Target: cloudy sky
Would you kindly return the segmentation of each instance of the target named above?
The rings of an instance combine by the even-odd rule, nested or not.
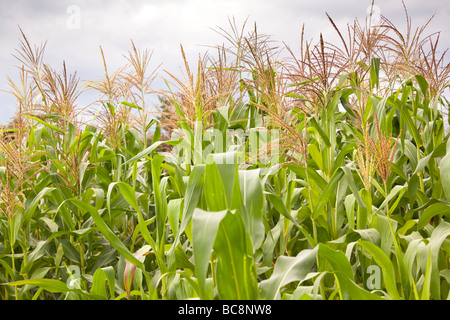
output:
[[[221,27],[229,30],[228,19],[234,17],[239,27],[248,18],[247,26],[251,28],[255,22],[260,33],[271,35],[273,40],[289,45],[294,50],[299,47],[299,37],[302,24],[306,24],[306,39],[317,39],[321,32],[331,43],[335,34],[325,14],[329,14],[339,27],[344,27],[356,18],[363,22],[372,0],[282,0],[278,1],[268,0],[146,0],[123,1],[119,0],[60,0],[16,0],[12,1],[0,0],[0,36],[2,48],[0,54],[0,90],[9,90],[7,77],[17,80],[17,61],[12,55],[19,46],[20,35],[19,26],[33,45],[47,41],[44,62],[59,70],[64,59],[69,72],[76,72],[82,80],[102,79],[103,67],[99,48],[100,44],[105,53],[109,68],[114,69],[125,62],[123,55],[130,49],[132,39],[139,49],[147,48],[153,51],[150,69],[163,63],[159,73],[162,77],[165,69],[176,74],[182,62],[179,47],[182,43],[189,61],[195,62],[199,54],[208,50],[207,45],[219,45],[225,41],[215,30]],[[441,42],[442,49],[450,48],[450,11],[447,0],[404,0],[415,27],[423,24],[435,13],[434,19],[429,27],[428,32],[442,31]],[[379,12],[397,25],[404,26],[405,22],[402,0],[377,0],[375,4]],[[13,115],[15,102],[11,94],[0,91],[0,124],[8,122]],[[158,78],[154,83],[154,89],[163,89],[163,81]],[[86,103],[86,96],[81,96],[80,103]]]

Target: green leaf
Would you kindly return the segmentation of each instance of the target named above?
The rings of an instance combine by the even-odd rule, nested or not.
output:
[[[272,274],[269,279],[261,281],[259,286],[261,291],[261,298],[265,300],[273,300],[281,298],[280,291],[282,287],[292,282],[303,280],[311,270],[315,262],[318,249],[318,246],[313,249],[306,249],[301,251],[296,257],[280,256],[277,260]]]
[[[322,153],[319,151],[318,147],[314,144],[310,144],[308,147],[308,152],[311,157],[321,171],[323,171],[324,170],[323,165]]]
[[[421,91],[424,96],[426,96],[428,92],[428,87],[429,87],[428,83],[424,77],[418,74],[414,76],[417,80],[420,87]]]
[[[335,187],[340,180],[344,174],[343,170],[339,170],[342,168],[339,168],[333,175],[330,180],[330,181],[326,187],[321,194],[320,198],[316,204],[312,214],[312,219],[316,220],[322,212],[322,210],[325,205],[329,200],[331,195],[334,194]]]
[[[27,225],[36,210],[37,207],[42,198],[49,193],[57,189],[55,188],[44,187],[36,196],[32,198],[28,198],[26,202],[26,205],[24,215],[24,224]],[[28,201],[30,201],[31,199],[31,204],[30,202],[28,206]]]
[[[144,265],[140,261],[135,258],[122,242],[107,225],[101,217],[96,209],[90,205],[76,198],[68,199],[78,207],[89,212],[93,219],[99,230],[113,247],[129,261],[136,266],[145,271]]]
[[[342,251],[334,250],[323,244],[319,244],[318,255],[321,261],[325,261],[329,264],[321,265],[320,270],[325,271],[333,272],[338,285],[338,289],[342,300],[380,300],[380,297],[365,290],[357,285],[353,280],[353,272],[350,263],[345,255]]]
[[[433,299],[440,299],[440,287],[439,264],[439,254],[441,247],[446,239],[446,238],[450,236],[450,223],[443,221],[434,229],[429,239],[429,243],[428,245],[431,251],[432,266],[431,273],[431,295]]]
[[[182,139],[174,139],[176,140],[162,141],[158,141],[154,143],[150,146],[145,149],[125,162],[125,164],[127,164],[134,161],[139,160],[145,156],[146,156],[155,150],[160,145],[166,143],[164,144],[174,145],[178,144],[181,140]]]
[[[206,298],[211,294],[204,291],[206,281],[208,265],[219,225],[221,221],[226,215],[228,211],[226,210],[218,212],[208,212],[198,208],[194,210],[192,219],[193,249],[193,253],[195,264],[195,273],[198,279],[200,291],[199,294],[201,298]]]
[[[108,300],[107,294],[106,287],[105,289],[106,280],[106,276],[105,272],[101,269],[97,269],[94,274],[93,277],[93,283],[90,292],[92,294],[100,296],[106,300],[107,298]]]
[[[409,131],[413,137],[415,141],[418,146],[422,146],[423,145],[423,141],[417,127],[414,122],[407,107],[403,105],[400,110],[401,110],[401,114],[402,116],[406,121],[408,128]]]
[[[27,258],[27,263],[22,265],[21,272],[23,274],[28,274],[32,267],[34,263],[35,262],[45,254],[46,244],[47,246],[47,241],[39,241],[36,246],[34,250],[30,253],[29,254]]]
[[[379,83],[379,78],[380,62],[380,58],[373,58],[371,59],[370,74],[371,85],[373,89],[373,87],[377,87],[378,89]]]
[[[22,280],[11,282],[0,284],[1,285],[17,286],[28,285],[32,285],[37,286],[43,289],[44,290],[54,293],[73,291],[72,289],[69,289],[65,283],[61,281],[53,279],[31,279],[27,280]]]
[[[350,229],[355,229],[355,205],[356,199],[354,195],[352,194],[350,194],[345,197],[344,204],[346,212],[347,219],[349,226]]]
[[[276,210],[278,212],[292,222],[297,225],[299,225],[298,224],[292,216],[286,207],[281,198],[279,195],[273,193],[265,192],[266,197],[267,199],[273,206]]]
[[[183,199],[173,199],[168,202],[167,211],[169,224],[174,236],[177,237],[179,233],[179,227],[180,219],[182,212],[182,203]]]
[[[365,229],[367,226],[367,221],[370,221],[372,214],[372,198],[370,192],[366,189],[364,188],[359,191],[359,194],[365,205],[363,207],[359,206],[357,212],[357,228],[360,229]]]
[[[254,300],[258,298],[258,285],[256,271],[252,256],[253,250],[240,215],[229,211],[223,219],[221,220],[213,246],[217,258],[216,267],[216,275],[217,287],[220,299],[229,300]]]
[[[430,221],[430,219],[436,215],[441,214],[450,217],[450,207],[447,203],[438,202],[431,205],[427,208],[424,211],[420,216],[417,228],[419,229],[423,229]]]
[[[388,257],[380,248],[373,244],[363,240],[359,240],[358,244],[369,252],[378,265],[381,267],[383,275],[383,279],[388,293],[393,299],[397,300],[401,299],[397,289],[396,284],[396,279],[395,274],[394,267],[391,261]]]
[[[432,269],[431,250],[429,250],[428,255],[426,267],[424,282],[422,287],[421,300],[429,300],[430,296],[430,295],[431,273]]]
[[[251,238],[253,247],[254,250],[258,249],[264,241],[265,234],[264,219],[264,196],[259,173],[259,169],[254,170],[245,170],[239,171],[239,182],[240,196],[242,200],[242,207],[238,208],[241,215],[247,232]],[[233,198],[239,198],[238,194]]]
[[[65,134],[65,132],[61,129],[56,126],[46,122],[45,121],[33,116],[24,114],[25,117],[32,119],[42,124],[47,127],[52,129],[60,133]]]
[[[228,128],[233,129],[234,129],[239,127],[243,129],[247,128],[247,124],[248,122],[247,117],[249,109],[249,105],[248,104],[241,101],[233,108],[231,115],[230,122],[232,125]]]
[[[12,246],[15,244],[17,237],[18,234],[22,224],[22,219],[23,215],[22,211],[18,211],[12,218],[8,220],[8,225],[9,237],[10,245]]]
[[[353,279],[353,272],[350,263],[347,258],[342,251],[338,251],[334,250],[323,244],[319,244],[318,253],[319,257],[323,257],[328,262],[331,267],[329,270],[326,265],[321,264],[320,271],[329,271],[338,272],[344,275],[350,279]]]
[[[399,185],[395,185],[389,193],[385,200],[383,202],[378,208],[380,210],[387,206],[387,205],[392,199],[398,195],[397,201],[398,200],[399,200],[408,189],[408,186],[406,185],[403,186]],[[391,206],[389,209],[390,212],[393,211],[394,206]]]
[[[450,201],[450,139],[448,139],[447,144],[447,152],[444,158],[441,160],[439,168],[440,170],[440,174],[442,185],[447,201]]]
[[[208,158],[209,160],[206,165],[204,179],[204,190],[203,194],[205,198],[209,211],[219,211],[227,209],[227,198],[225,192],[224,185],[216,163],[211,160],[213,156],[209,155]]]
[[[123,101],[120,103],[131,108],[137,109],[138,110],[142,110],[142,107],[136,105],[132,103],[125,101]]]
[[[135,190],[131,186],[124,182],[117,182],[110,184],[107,197],[108,208],[110,208],[110,204],[109,196],[111,191],[115,186],[119,187],[121,194],[124,198],[132,207],[136,211],[138,219],[138,222],[141,234],[145,241],[152,247],[156,254],[156,257],[158,261],[158,265],[164,273],[165,271],[165,264],[162,255],[163,253],[159,251],[157,245],[155,241],[151,235],[145,222],[137,200]],[[125,258],[134,264],[134,263],[126,257]]]
[[[374,218],[376,221],[376,227],[381,237],[381,242],[380,246],[379,246],[386,255],[390,256],[391,250],[394,240],[394,235],[391,230],[390,226],[390,222],[395,233],[397,225],[397,221],[391,219],[383,214],[376,214]]]
[[[310,121],[310,125],[311,123],[312,127],[308,127],[309,132],[310,131],[317,132],[322,139],[322,140],[325,144],[327,147],[331,147],[331,143],[325,131],[320,126],[317,122],[315,118],[311,118]]]
[[[157,154],[152,159],[151,164],[152,180],[153,194],[154,192],[155,209],[157,228],[157,241],[163,245],[162,239],[164,238],[165,228],[167,217],[167,201],[165,195],[165,188],[163,187],[161,190],[160,186],[164,186],[164,181],[162,184],[161,181],[161,165],[163,161],[164,157]],[[135,193],[133,189],[134,195]]]
[[[66,257],[73,262],[79,264],[81,263],[80,254],[69,240],[64,238],[60,240],[63,250],[65,258]]]
[[[192,170],[188,180],[184,198],[184,205],[180,224],[179,229],[176,235],[172,245],[168,253],[169,266],[173,266],[174,262],[173,259],[175,256],[175,250],[179,243],[181,234],[186,231],[186,229],[191,222],[194,211],[196,208],[202,194],[203,188],[203,180],[205,169],[205,165],[198,165],[194,166]]]

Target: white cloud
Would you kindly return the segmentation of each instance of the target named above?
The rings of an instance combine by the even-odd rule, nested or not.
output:
[[[255,21],[260,33],[273,35],[273,39],[288,44],[294,51],[298,49],[301,26],[305,23],[307,39],[318,39],[319,34],[323,33],[326,40],[332,40],[336,35],[325,14],[326,11],[332,16],[338,26],[343,28],[355,18],[364,19],[367,7],[372,1],[348,0],[337,1],[325,0],[310,0],[306,1],[290,0],[279,1],[259,0],[247,0],[214,1],[194,0],[148,1],[140,0],[131,2],[122,0],[98,1],[79,0],[51,1],[17,0],[13,2],[0,1],[0,31],[2,42],[2,49],[0,53],[0,89],[7,89],[6,76],[16,77],[14,66],[16,62],[11,56],[19,42],[19,31],[17,25],[22,27],[30,41],[35,44],[48,40],[45,61],[58,69],[65,59],[70,71],[77,71],[82,80],[103,77],[103,68],[99,48],[100,44],[104,49],[109,67],[113,69],[121,65],[124,61],[123,55],[130,49],[130,38],[134,41],[138,48],[148,48],[153,51],[153,67],[163,62],[164,69],[177,73],[182,62],[178,44],[182,44],[191,63],[195,64],[199,52],[203,53],[207,48],[201,45],[218,45],[226,40],[212,30],[222,27],[229,31],[228,18],[235,17],[238,27],[248,18],[247,30],[251,29]],[[425,7],[422,0],[407,0],[406,4],[414,25],[421,25],[435,12],[436,16],[429,30],[442,30],[446,35],[450,32],[448,23],[449,11],[446,0],[430,0]],[[376,2],[383,14],[400,25],[404,25],[404,13],[401,1],[381,0]],[[0,91],[0,102],[2,109],[0,116],[0,123],[7,122],[13,113],[12,98]],[[79,6],[80,12],[80,29],[71,29],[66,26],[71,14],[66,11],[69,5]],[[442,44],[445,48],[450,46],[449,37],[441,37]],[[154,83],[161,85],[162,81]]]

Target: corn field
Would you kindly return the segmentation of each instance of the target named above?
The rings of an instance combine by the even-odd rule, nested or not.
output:
[[[33,46],[22,31],[19,48],[13,53],[20,65],[18,82],[10,81],[10,91],[17,99],[17,108],[13,123],[0,129],[0,299],[5,300],[279,300],[450,300],[450,152],[448,102],[444,94],[450,82],[450,66],[438,49],[439,33],[427,34],[427,25],[415,27],[405,8],[405,21],[399,26],[385,18],[379,26],[357,21],[340,27],[328,16],[338,41],[332,43],[320,36],[317,43],[305,40],[302,28],[299,51],[278,43],[245,23],[240,27],[230,18],[229,25],[217,30],[225,42],[199,58],[196,66],[189,65],[183,47],[179,47],[183,76],[163,69],[164,90],[153,90],[152,83],[158,73],[150,69],[151,51],[137,49],[133,42],[121,68],[110,71],[104,51],[99,47],[104,64],[104,79],[81,81],[75,73],[69,73],[64,62],[60,73],[44,62],[45,43]],[[88,106],[78,106],[77,99],[86,90],[98,92],[99,99]],[[159,97],[162,106],[156,109],[148,102],[150,96]]]

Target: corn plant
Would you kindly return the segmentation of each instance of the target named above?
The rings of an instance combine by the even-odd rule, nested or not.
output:
[[[165,90],[152,90],[151,85],[157,70],[149,71],[151,52],[138,50],[132,41],[124,66],[112,72],[108,69],[104,51],[100,48],[105,74],[104,79],[83,82],[63,64],[61,74],[44,62],[45,44],[32,47],[23,31],[18,52],[20,84],[10,80],[11,92],[18,100],[14,120],[0,131],[0,299],[55,300],[137,299],[318,300],[437,300],[450,298],[450,143],[448,137],[448,103],[443,94],[450,81],[450,67],[437,49],[439,34],[426,35],[426,25],[414,29],[405,7],[406,33],[385,17],[377,28],[356,21],[343,32],[327,14],[337,35],[338,43],[327,42],[321,34],[317,43],[304,40],[302,32],[300,53],[286,47],[287,57],[272,37],[260,34],[256,26],[247,32],[246,22],[240,29],[232,19],[228,28],[218,29],[226,42],[213,48],[218,54],[200,57],[193,73],[181,45],[184,79],[164,69]],[[99,92],[99,100],[83,109],[76,102],[85,89]],[[157,94],[165,106],[152,110],[148,98]]]

